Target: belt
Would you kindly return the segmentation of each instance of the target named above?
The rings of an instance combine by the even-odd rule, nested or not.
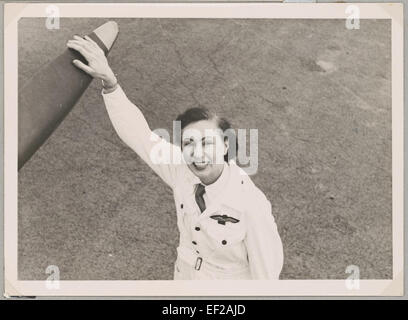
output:
[[[201,267],[203,259],[201,257],[197,257],[194,269],[197,270],[197,271],[201,269]]]
[[[192,250],[186,247],[180,246],[177,249],[178,257],[193,268],[198,271],[203,268],[204,268],[211,271],[212,272],[223,274],[223,273],[227,273],[231,274],[232,271],[233,275],[235,273],[241,273],[247,271],[248,271],[248,267],[244,267],[237,270],[231,270],[225,271],[221,269],[218,268],[212,264],[207,262],[203,257],[199,256]]]
[[[201,256],[197,256],[191,249],[185,247],[179,246],[177,249],[178,257],[191,266],[193,266],[195,270],[200,270],[203,263],[203,259]]]

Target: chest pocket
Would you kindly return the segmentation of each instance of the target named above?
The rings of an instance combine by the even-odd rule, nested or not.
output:
[[[245,222],[243,213],[229,208],[221,208],[217,212],[213,212],[201,221],[201,226],[209,244],[214,249],[218,249],[229,248],[242,242],[245,236]]]

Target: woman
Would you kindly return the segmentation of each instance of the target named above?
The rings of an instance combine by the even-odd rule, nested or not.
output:
[[[234,149],[225,133],[230,127],[228,121],[219,118],[205,109],[199,108],[189,109],[176,119],[180,122],[182,140],[180,146],[172,145],[151,131],[141,111],[127,99],[107,61],[103,52],[93,40],[88,37],[74,36],[73,40],[68,41],[67,46],[80,52],[88,62],[88,66],[77,59],[73,61],[74,65],[94,77],[102,80],[103,89],[102,94],[109,116],[116,131],[122,140],[140,156],[173,190],[177,212],[177,222],[180,234],[180,239],[174,271],[174,279],[179,280],[206,279],[278,279],[283,263],[283,254],[282,245],[271,210],[271,205],[263,193],[253,183],[247,174],[237,166],[228,152]],[[171,159],[167,157],[171,153]]]

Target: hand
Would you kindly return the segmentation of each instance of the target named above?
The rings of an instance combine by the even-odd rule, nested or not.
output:
[[[79,60],[73,60],[73,64],[77,67],[90,75],[95,78],[100,79],[104,82],[105,85],[109,87],[113,86],[118,82],[112,70],[109,65],[106,57],[103,50],[93,41],[90,37],[86,36],[84,38],[75,35],[73,40],[69,40],[67,43],[68,47],[77,51],[88,61],[88,66]]]

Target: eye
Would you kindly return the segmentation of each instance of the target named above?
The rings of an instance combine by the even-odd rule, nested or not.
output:
[[[185,139],[184,141],[183,139],[182,146],[184,147],[188,146],[193,143],[192,139]]]
[[[202,145],[205,146],[211,145],[215,143],[214,138],[204,138],[206,139],[202,140]]]

